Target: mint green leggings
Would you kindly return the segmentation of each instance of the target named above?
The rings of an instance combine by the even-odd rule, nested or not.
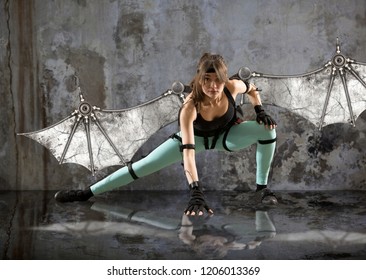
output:
[[[256,157],[257,168],[256,173],[256,183],[262,185],[266,185],[267,183],[270,167],[273,157],[276,143],[273,141],[276,137],[276,131],[266,129],[264,125],[260,125],[255,121],[247,121],[235,125],[231,128],[226,138],[226,145],[229,150],[236,151],[243,149],[257,142]],[[174,163],[182,160],[182,154],[180,151],[180,140],[173,138],[169,138],[145,157],[138,161],[132,164],[132,168],[136,176],[140,178],[146,176],[162,169]],[[94,195],[100,194],[128,184],[134,180],[129,171],[128,167],[124,166],[110,175],[101,180],[90,187]],[[196,153],[201,152],[205,150],[204,141],[203,137],[196,136],[195,141]],[[224,133],[218,138],[215,149],[221,151],[225,151],[223,144]],[[211,144],[213,136],[208,141]],[[260,144],[262,140],[264,144]]]

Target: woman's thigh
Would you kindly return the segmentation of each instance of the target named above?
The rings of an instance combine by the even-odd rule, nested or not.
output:
[[[228,149],[232,151],[237,151],[245,148],[255,143],[259,140],[270,140],[276,138],[276,132],[274,129],[270,130],[263,125],[259,124],[255,121],[248,121],[232,126],[226,137],[225,143]],[[224,135],[222,135],[218,142],[217,149],[222,150],[226,150],[223,146]]]

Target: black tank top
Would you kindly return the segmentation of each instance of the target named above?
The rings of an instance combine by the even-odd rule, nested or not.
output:
[[[198,136],[205,137],[209,137],[217,135],[222,133],[232,125],[237,120],[236,113],[235,105],[235,101],[232,96],[228,89],[225,86],[224,92],[229,102],[228,109],[224,115],[211,121],[206,120],[198,113],[193,125],[194,125],[194,134]]]

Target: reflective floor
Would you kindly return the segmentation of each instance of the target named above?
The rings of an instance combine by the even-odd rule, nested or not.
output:
[[[211,217],[191,218],[181,215],[188,199],[186,192],[111,192],[97,197],[88,202],[77,202],[65,204],[57,204],[53,199],[54,192],[31,191],[21,192],[9,192],[1,191],[0,196],[0,251],[2,259],[54,259],[58,260],[71,259],[94,259],[105,260],[120,259],[140,260],[183,259],[277,259],[281,260],[298,259],[366,259],[366,192],[278,192],[280,204],[276,207],[267,209],[258,204],[254,193],[216,192],[209,192],[205,195],[216,213]]]

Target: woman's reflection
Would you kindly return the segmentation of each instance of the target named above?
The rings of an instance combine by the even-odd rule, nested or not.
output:
[[[266,211],[255,211],[255,230],[254,239],[244,243],[237,241],[245,234],[253,234],[251,229],[247,225],[235,223],[223,225],[219,228],[205,224],[200,226],[194,226],[194,219],[183,214],[181,226],[179,230],[179,238],[186,244],[191,246],[193,250],[197,252],[201,256],[208,258],[212,257],[217,258],[221,258],[227,255],[228,251],[233,250],[243,250],[247,249],[251,250],[257,247],[266,239],[273,238],[276,234],[276,229],[269,216]]]
[[[159,216],[154,213],[147,211],[138,211],[122,207],[118,205],[113,205],[97,202],[93,204],[92,209],[101,212],[133,222],[139,222],[141,227],[146,227],[145,235],[150,231],[148,225],[152,226],[156,229],[172,233],[178,231],[178,238],[185,244],[189,245],[200,257],[209,258],[223,258],[230,250],[252,250],[258,247],[264,240],[272,238],[276,235],[276,229],[269,216],[267,211],[256,211],[254,217],[254,223],[241,223],[231,218],[220,217],[219,215],[204,218],[202,217],[191,217],[183,214],[181,221],[171,218]],[[220,224],[221,219],[229,223]],[[246,242],[238,241],[241,239],[246,239]],[[162,236],[167,235],[165,234],[159,235]]]

